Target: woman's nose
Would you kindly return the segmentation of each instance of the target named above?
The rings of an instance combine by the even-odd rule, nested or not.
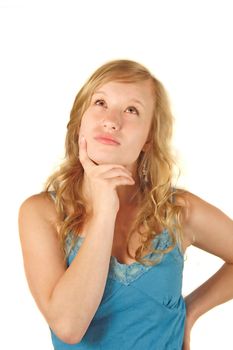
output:
[[[104,128],[108,130],[108,129],[112,129],[117,130],[119,129],[119,125],[118,122],[112,120],[108,120],[104,119],[102,124]]]
[[[119,116],[116,115],[116,114],[114,114],[109,115],[102,120],[102,124],[104,128],[108,130],[109,129],[114,129],[119,130],[120,128],[120,121]]]

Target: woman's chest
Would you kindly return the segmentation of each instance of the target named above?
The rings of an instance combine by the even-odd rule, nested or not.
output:
[[[136,251],[140,248],[141,253],[141,257],[145,257],[153,251],[154,245],[154,241],[149,241],[145,243],[147,237],[150,232],[146,231],[146,227],[143,225],[135,228],[135,223],[138,213],[136,209],[127,210],[126,209],[119,212],[116,219],[113,240],[112,247],[111,256],[115,257],[118,262],[122,264],[126,264],[130,265],[136,261]],[[154,222],[153,233],[157,233],[158,235],[164,231],[164,228],[158,222]]]
[[[111,255],[117,259],[117,261],[123,264],[131,264],[136,261],[135,259],[135,255],[138,248],[141,247],[143,238],[141,234],[140,234],[138,230],[134,230],[131,235],[131,232],[135,218],[134,213],[130,212],[123,213],[125,214],[118,215],[115,225],[114,235],[113,239]],[[143,256],[147,255],[150,251],[151,244],[148,248],[144,248],[142,255]],[[139,231],[143,232],[146,230],[141,226]]]

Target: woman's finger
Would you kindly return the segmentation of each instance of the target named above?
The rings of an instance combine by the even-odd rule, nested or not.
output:
[[[87,153],[87,143],[85,137],[81,135],[79,139],[79,159],[85,171],[88,172],[90,168],[94,167],[95,165],[95,164],[89,157]]]

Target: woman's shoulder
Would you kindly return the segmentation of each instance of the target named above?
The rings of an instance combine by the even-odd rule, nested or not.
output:
[[[177,189],[175,193],[175,203],[183,208],[183,219],[184,219],[186,223],[188,223],[192,217],[194,211],[200,208],[204,205],[210,205],[207,202],[197,195],[187,190],[179,189]]]
[[[212,226],[213,218],[216,222],[217,218],[223,218],[224,216],[220,211],[220,210],[200,197],[198,195],[186,190],[177,193],[175,201],[178,205],[182,207],[182,223],[183,233],[188,245],[192,245],[196,242],[198,234],[199,236],[203,230],[209,227],[209,231],[213,230]]]
[[[53,196],[54,198],[54,192],[52,191],[49,192],[43,191],[38,193],[33,194],[28,197],[25,198],[21,204],[21,206],[38,206],[40,207],[41,205],[50,206],[53,201],[52,200]]]
[[[179,188],[175,190],[174,203],[180,207],[181,207],[181,216],[180,216],[183,235],[184,245],[184,250],[188,248],[189,246],[193,244],[194,240],[194,236],[192,228],[190,224],[191,219],[193,214],[193,208],[198,205],[200,198],[195,195],[187,190]]]
[[[30,196],[24,199],[24,200],[21,204],[19,210],[19,215],[29,214],[32,215],[36,213],[41,219],[48,220],[51,224],[51,222],[55,222],[57,218],[57,214],[53,198],[53,193],[51,192],[46,192],[44,191],[39,193],[33,194]]]
[[[183,208],[183,213],[187,216],[189,210],[188,210],[193,203],[196,197],[197,199],[198,197],[189,191],[185,189],[179,188],[174,188],[173,191],[173,202],[177,205]]]

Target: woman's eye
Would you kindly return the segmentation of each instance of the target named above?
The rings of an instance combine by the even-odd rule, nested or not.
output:
[[[131,114],[133,111],[133,114],[135,114],[139,115],[139,113],[137,109],[135,107],[131,106],[127,108],[127,109],[131,110]]]
[[[138,110],[134,107],[132,106],[130,106],[125,109],[130,111],[130,114],[135,114],[139,115],[139,114]],[[105,101],[102,99],[98,99],[93,103],[96,105],[101,106],[105,106]]]
[[[105,102],[104,101],[104,100],[99,99],[97,100],[96,100],[94,104],[98,105],[103,106]]]

